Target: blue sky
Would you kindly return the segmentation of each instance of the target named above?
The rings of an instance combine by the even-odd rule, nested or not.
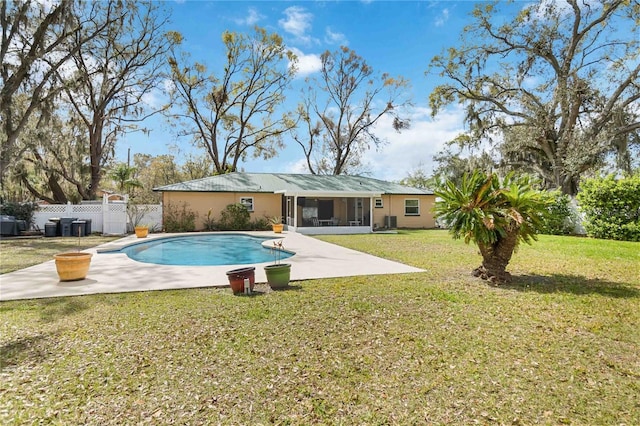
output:
[[[418,167],[431,172],[433,165],[432,156],[440,150],[445,142],[456,136],[463,129],[461,109],[453,107],[432,120],[428,106],[428,97],[431,90],[441,82],[436,75],[425,75],[430,59],[444,48],[457,44],[462,28],[470,22],[469,14],[475,3],[470,1],[254,1],[179,1],[166,3],[172,11],[172,29],[181,32],[185,38],[184,47],[194,59],[207,64],[214,73],[223,49],[221,38],[222,31],[250,31],[254,25],[278,32],[299,57],[300,81],[317,70],[320,54],[326,50],[334,50],[343,44],[357,52],[377,71],[402,76],[410,80],[414,107],[410,112],[412,127],[399,134],[394,131],[389,120],[380,121],[374,131],[389,142],[377,151],[373,150],[365,155],[364,161],[371,176],[388,180],[399,180]],[[205,154],[192,147],[189,140],[177,140],[162,119],[156,118],[144,124],[152,129],[149,135],[133,134],[120,141],[117,151],[118,160],[126,160],[127,151],[154,154],[173,153],[180,162],[186,153]],[[252,159],[240,164],[240,168],[249,172],[305,172],[301,148],[292,141],[278,157],[268,161]],[[288,95],[288,105],[295,105],[299,101],[296,89]]]

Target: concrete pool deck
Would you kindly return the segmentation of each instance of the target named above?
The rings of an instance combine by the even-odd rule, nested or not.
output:
[[[116,250],[126,245],[141,241],[133,235],[85,251],[94,254],[87,278],[79,281],[60,282],[56,272],[54,260],[0,276],[0,301],[96,294],[210,287],[229,287],[226,271],[246,266],[255,266],[255,283],[267,283],[263,267],[271,262],[247,265],[201,266],[176,266],[149,264],[135,261],[121,253],[99,253],[105,250]],[[342,247],[293,232],[278,234],[271,232],[242,232],[246,234],[283,239],[284,249],[297,253],[282,262],[291,264],[291,281],[352,276],[424,272],[420,269]],[[150,234],[147,240],[170,236],[176,234]]]

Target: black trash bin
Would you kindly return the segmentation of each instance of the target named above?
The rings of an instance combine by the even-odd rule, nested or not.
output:
[[[89,236],[92,232],[91,226],[92,220],[93,219],[79,219],[85,222],[85,236]]]
[[[24,231],[28,231],[27,224],[28,223],[24,220],[17,220],[17,227],[18,233],[20,233]]]
[[[14,216],[2,215],[0,217],[0,234],[3,235],[15,236],[19,234],[18,231],[17,222]]]
[[[72,223],[78,218],[61,218],[60,220],[60,224],[61,236],[66,237],[68,237],[73,236],[72,231]]]
[[[52,223],[54,223],[56,226],[56,236],[62,236],[60,222],[60,218],[49,218],[49,222]]]
[[[57,224],[53,222],[46,222],[45,225],[45,237],[55,237],[57,234]]]
[[[84,237],[86,235],[85,232],[85,221],[81,220],[76,220],[72,222],[71,233],[72,236]]]

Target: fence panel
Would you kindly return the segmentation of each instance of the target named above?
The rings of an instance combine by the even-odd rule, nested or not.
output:
[[[110,203],[103,205],[103,234],[112,235],[121,235],[127,233],[127,204],[123,203]]]
[[[93,203],[76,205],[69,204],[63,205],[40,205],[38,210],[34,214],[34,224],[39,230],[44,230],[45,224],[51,218],[72,217],[81,220],[91,219],[91,231],[100,233],[111,234],[125,234],[128,230],[132,230],[132,224],[127,211],[127,204],[123,202],[111,202],[107,204],[97,204]],[[139,209],[143,214],[138,218],[138,223],[148,225],[151,229],[159,231],[162,229],[162,204],[155,205],[130,205],[130,210]],[[105,226],[105,215],[108,222]]]
[[[150,230],[161,231],[163,223],[162,220],[162,204],[156,204],[154,205],[143,205],[145,210],[140,223],[148,225]]]

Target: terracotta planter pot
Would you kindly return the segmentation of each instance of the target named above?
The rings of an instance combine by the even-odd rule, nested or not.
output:
[[[255,267],[245,267],[226,272],[231,288],[234,294],[240,294],[245,292],[245,288],[244,283],[245,279],[249,279],[250,290],[253,291],[255,280]]]
[[[92,253],[74,252],[65,253],[54,255],[57,272],[61,281],[68,281],[81,280],[86,278],[89,269],[92,256]]]
[[[272,264],[264,267],[265,272],[267,277],[267,281],[272,289],[278,289],[287,287],[290,281],[291,264]]]
[[[278,233],[282,233],[284,228],[284,224],[272,224],[272,228],[273,232]]]
[[[143,238],[147,237],[148,233],[148,227],[144,226],[137,226],[133,229],[135,229],[135,233],[138,238]]]

